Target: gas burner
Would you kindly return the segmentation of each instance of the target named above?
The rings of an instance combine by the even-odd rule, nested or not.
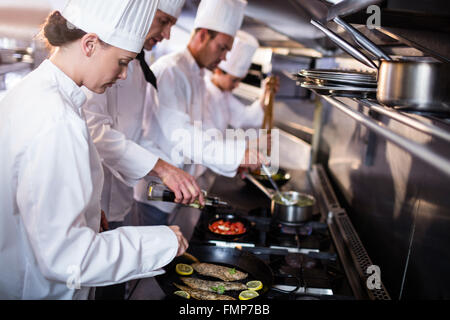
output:
[[[279,231],[283,234],[296,235],[304,237],[306,237],[312,234],[313,229],[311,225],[305,224],[293,227],[294,226],[288,226],[281,224],[278,225]]]
[[[285,256],[285,262],[290,266],[296,268],[310,269],[314,268],[319,265],[320,265],[320,262],[316,259],[307,256],[307,255],[300,253],[290,253]]]

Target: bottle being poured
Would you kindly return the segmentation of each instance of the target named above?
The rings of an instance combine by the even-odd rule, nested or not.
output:
[[[149,201],[155,201],[174,202],[175,198],[175,193],[171,191],[161,184],[153,182],[148,184],[148,192],[147,197]],[[217,197],[208,196],[207,192],[204,190],[202,190],[204,196],[205,202],[205,206],[202,206],[198,200],[196,200],[192,203],[185,205],[198,209],[202,209],[206,206],[219,207],[231,207],[227,202],[221,200]]]

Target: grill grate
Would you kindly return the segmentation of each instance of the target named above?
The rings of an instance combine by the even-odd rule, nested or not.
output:
[[[348,216],[345,212],[340,212],[335,216],[337,224],[341,231],[344,239],[352,256],[356,266],[360,275],[364,281],[364,285],[366,283],[369,276],[366,272],[369,267],[373,265],[373,264],[364,247],[351,222]],[[390,297],[385,288],[381,282],[381,289],[370,289],[366,286],[368,294],[372,299],[379,300],[390,300]]]

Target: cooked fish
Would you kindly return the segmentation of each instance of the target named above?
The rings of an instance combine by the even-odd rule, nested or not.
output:
[[[197,289],[218,293],[223,293],[224,291],[237,290],[245,290],[248,288],[245,284],[238,282],[214,281],[209,281],[196,278],[184,277],[179,278],[187,285],[192,288]]]
[[[192,266],[196,272],[203,275],[218,278],[224,281],[235,281],[245,279],[249,274],[236,270],[235,268],[231,268],[212,264],[206,263],[193,263]]]
[[[214,293],[207,291],[197,289],[189,288],[191,287],[181,285],[174,283],[175,286],[181,290],[188,292],[191,296],[193,298],[199,300],[236,300],[236,299],[230,296],[219,294]]]

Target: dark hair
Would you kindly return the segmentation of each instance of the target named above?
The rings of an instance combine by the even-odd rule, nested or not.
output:
[[[214,39],[219,33],[220,32],[204,28],[197,28],[196,30],[195,28],[195,33],[196,33],[203,29],[207,30],[207,32],[210,36],[210,39]]]
[[[54,11],[50,13],[45,22],[41,28],[40,36],[46,43],[47,47],[59,47],[77,40],[82,38],[87,33],[82,30],[77,28],[71,24],[63,17],[59,11]]]

